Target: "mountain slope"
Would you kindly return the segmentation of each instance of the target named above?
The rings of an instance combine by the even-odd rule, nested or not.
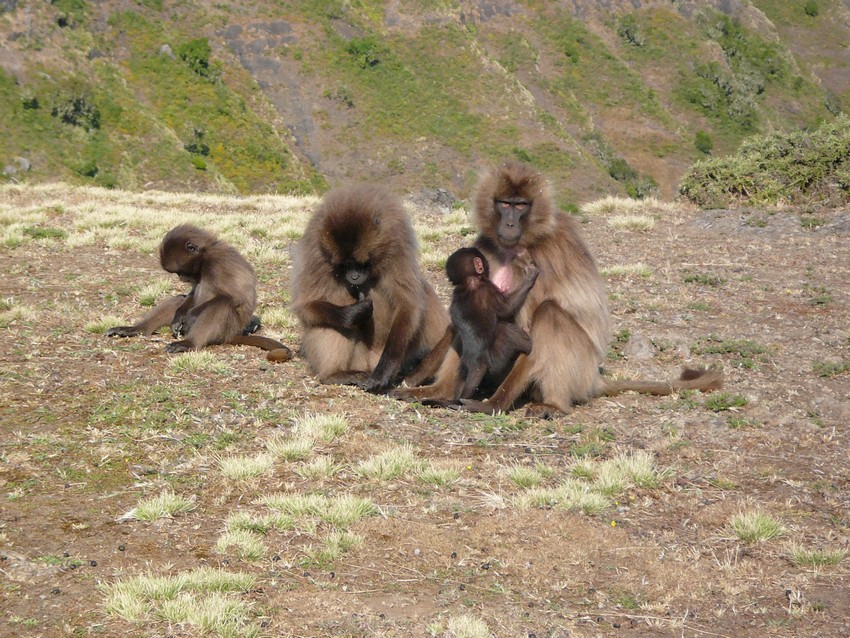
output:
[[[672,195],[683,172],[698,158],[731,152],[747,135],[776,128],[799,129],[831,118],[850,103],[848,40],[850,12],[844,3],[718,2],[446,2],[200,2],[56,0],[52,5],[6,0],[0,31],[0,161],[13,168],[11,178],[37,181],[61,179],[137,189],[147,187],[237,192],[316,191],[348,179],[379,179],[401,190],[442,187],[466,196],[481,165],[508,156],[533,162],[552,176],[564,205],[608,193]],[[22,157],[33,166],[25,174],[13,158]]]

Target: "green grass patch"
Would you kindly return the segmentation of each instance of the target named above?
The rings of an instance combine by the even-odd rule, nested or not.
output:
[[[321,546],[316,547],[312,546],[307,548],[304,564],[308,565],[313,564],[319,567],[326,568],[330,566],[336,561],[345,553],[359,546],[363,543],[363,537],[352,532],[346,531],[335,531],[323,538]]]
[[[808,548],[798,544],[792,544],[787,548],[786,553],[789,560],[795,565],[799,567],[808,567],[816,570],[837,565],[847,557],[848,551],[844,548]]]
[[[246,637],[253,638],[259,634],[259,627],[249,625],[253,607],[250,601],[240,598],[248,591],[254,587],[256,578],[253,574],[225,571],[205,567],[171,576],[146,574],[122,580],[113,584],[98,586],[105,595],[104,607],[107,613],[138,625],[164,621],[170,623],[186,625],[201,633],[226,638]]]
[[[813,371],[821,377],[827,378],[850,372],[850,358],[847,358],[841,361],[831,362],[815,362],[813,365]]]
[[[746,368],[754,368],[759,362],[763,362],[769,351],[767,347],[748,339],[723,339],[715,335],[711,335],[707,337],[699,339],[692,349],[694,354],[726,354],[735,355],[734,364]]]
[[[248,529],[235,529],[227,531],[219,537],[214,548],[219,554],[235,556],[241,560],[249,562],[256,562],[263,558],[266,552],[266,547],[260,535],[253,531]]]
[[[211,372],[211,373],[222,374],[226,373],[229,369],[228,365],[211,352],[207,350],[198,350],[178,354],[169,360],[168,369],[171,374],[180,375],[188,373]]]
[[[224,477],[231,480],[246,480],[255,478],[270,473],[274,468],[275,455],[267,453],[251,456],[236,456],[217,459],[217,461],[221,472]]]
[[[146,521],[153,521],[162,518],[171,517],[193,511],[197,506],[194,499],[181,496],[167,490],[157,496],[139,501],[136,506],[121,518]]]
[[[385,481],[404,476],[409,473],[420,471],[423,466],[423,461],[418,458],[413,447],[409,445],[403,445],[372,456],[359,462],[353,469],[360,477]]]
[[[734,394],[727,392],[715,392],[706,397],[704,404],[705,409],[715,412],[719,412],[731,410],[744,407],[748,404],[748,399],[742,395]]]
[[[570,471],[571,475],[555,487],[545,488],[538,485],[531,485],[511,499],[511,503],[521,509],[536,507],[550,508],[555,507],[575,511],[580,511],[589,515],[598,515],[610,509],[613,500],[631,487],[656,488],[668,479],[672,473],[670,469],[658,468],[650,453],[640,451],[632,454],[624,453],[607,460],[584,459],[576,461]]]
[[[301,477],[308,480],[320,480],[330,478],[342,470],[343,464],[336,462],[332,457],[322,455],[314,458],[309,461],[301,464],[293,470]]]
[[[683,283],[693,283],[705,286],[716,287],[723,285],[727,281],[723,277],[701,273],[687,273],[683,275]]]
[[[64,229],[45,227],[25,227],[22,231],[24,235],[36,240],[47,239],[58,239],[63,240],[67,238],[68,234]]]
[[[277,433],[270,438],[266,443],[266,449],[275,457],[290,461],[300,460],[309,456],[315,445],[315,441],[312,437]]]
[[[459,468],[453,465],[438,464],[432,461],[422,467],[416,475],[416,478],[423,483],[439,487],[446,487],[458,481],[461,473]]]
[[[783,536],[786,530],[778,521],[769,515],[758,511],[739,513],[730,520],[729,525],[737,537],[744,543],[751,544],[772,540]]]
[[[272,510],[290,516],[294,519],[309,518],[318,519],[325,523],[337,528],[345,528],[365,517],[377,515],[381,511],[371,500],[348,495],[342,495],[331,497],[318,494],[275,494],[259,498],[258,502]]]
[[[320,440],[326,443],[329,443],[343,435],[349,428],[348,420],[342,415],[336,414],[318,414],[314,415],[305,415],[296,419],[293,430],[297,435],[316,440]]]

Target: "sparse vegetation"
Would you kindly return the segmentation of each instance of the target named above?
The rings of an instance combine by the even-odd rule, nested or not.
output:
[[[723,339],[715,335],[711,335],[697,341],[692,349],[695,354],[732,354],[738,357],[732,362],[744,368],[753,368],[760,362],[764,361],[768,351],[767,347],[747,339]]]
[[[726,283],[726,279],[720,276],[701,273],[686,273],[683,277],[683,281],[686,283],[693,283],[705,286],[717,287]]]
[[[600,269],[600,274],[604,277],[621,277],[634,275],[640,277],[647,278],[652,276],[652,271],[645,263],[635,263],[633,264],[625,264],[608,266]]]
[[[833,377],[850,371],[850,358],[847,358],[841,361],[821,362],[815,362],[812,369],[821,377]]]
[[[747,398],[741,395],[732,394],[727,392],[715,392],[706,397],[704,405],[706,409],[716,412],[732,410],[746,406],[748,402]]]

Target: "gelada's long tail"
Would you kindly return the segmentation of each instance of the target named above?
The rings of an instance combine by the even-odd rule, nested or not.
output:
[[[601,386],[596,396],[612,396],[627,391],[634,391],[647,394],[658,395],[668,395],[681,390],[698,390],[704,392],[722,389],[724,380],[723,373],[713,370],[684,368],[678,380],[659,382],[654,381],[632,380],[615,381],[603,377]]]
[[[284,362],[292,359],[292,352],[287,346],[271,338],[259,336],[251,334],[246,335],[242,334],[233,337],[227,342],[236,345],[244,345],[257,347],[268,352],[266,357],[269,361],[276,362]]]

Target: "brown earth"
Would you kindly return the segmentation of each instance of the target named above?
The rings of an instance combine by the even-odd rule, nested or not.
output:
[[[718,412],[707,409],[703,395],[664,397],[627,395],[595,401],[552,421],[464,415],[315,383],[302,359],[272,366],[251,348],[214,347],[227,371],[175,374],[162,347],[167,337],[116,341],[83,330],[92,317],[140,312],[121,289],[157,274],[154,256],[45,241],[0,248],[1,297],[39,309],[38,322],[12,321],[0,329],[0,607],[0,636],[197,636],[190,627],[154,622],[135,626],[105,613],[102,585],[143,573],[176,574],[205,564],[254,573],[259,585],[242,596],[253,604],[263,636],[445,636],[445,619],[467,613],[483,619],[495,636],[850,636],[850,560],[814,570],[788,560],[789,543],[816,549],[850,549],[850,388],[848,372],[821,377],[812,366],[850,360],[849,210],[816,211],[819,226],[806,230],[799,211],[747,210],[667,213],[650,232],[612,229],[603,217],[587,218],[583,229],[601,268],[643,262],[651,276],[607,277],[615,329],[652,342],[651,358],[625,358],[621,342],[604,365],[610,375],[667,378],[685,363],[723,367],[729,394],[747,398],[745,406]],[[248,563],[213,549],[229,513],[253,510],[257,495],[278,492],[353,493],[373,500],[383,512],[352,527],[365,541],[329,566],[304,562],[304,548],[317,540],[306,532],[268,532],[266,558]],[[605,514],[593,516],[557,509],[520,510],[509,503],[521,490],[504,476],[505,466],[543,462],[555,469],[551,484],[567,476],[577,454],[611,455],[645,449],[674,474],[659,488],[629,488]],[[307,481],[293,471],[297,463],[278,462],[272,474],[245,483],[225,479],[218,470],[216,457],[262,452],[262,440],[305,413],[344,413],[350,431],[320,449],[345,466],[334,478]],[[464,469],[458,482],[440,489],[407,477],[378,483],[351,471],[356,462],[394,443],[411,443],[422,458],[456,462]],[[195,511],[156,523],[117,520],[143,497],[155,495],[167,486],[198,501]],[[740,542],[727,524],[734,514],[752,510],[767,512],[786,527],[783,538],[754,544]],[[286,267],[258,266],[266,307],[282,306],[289,276]],[[764,354],[698,354],[710,334],[717,340],[749,340],[766,348]],[[427,272],[443,296],[448,291],[440,271]],[[443,254],[469,239],[447,237]]]

